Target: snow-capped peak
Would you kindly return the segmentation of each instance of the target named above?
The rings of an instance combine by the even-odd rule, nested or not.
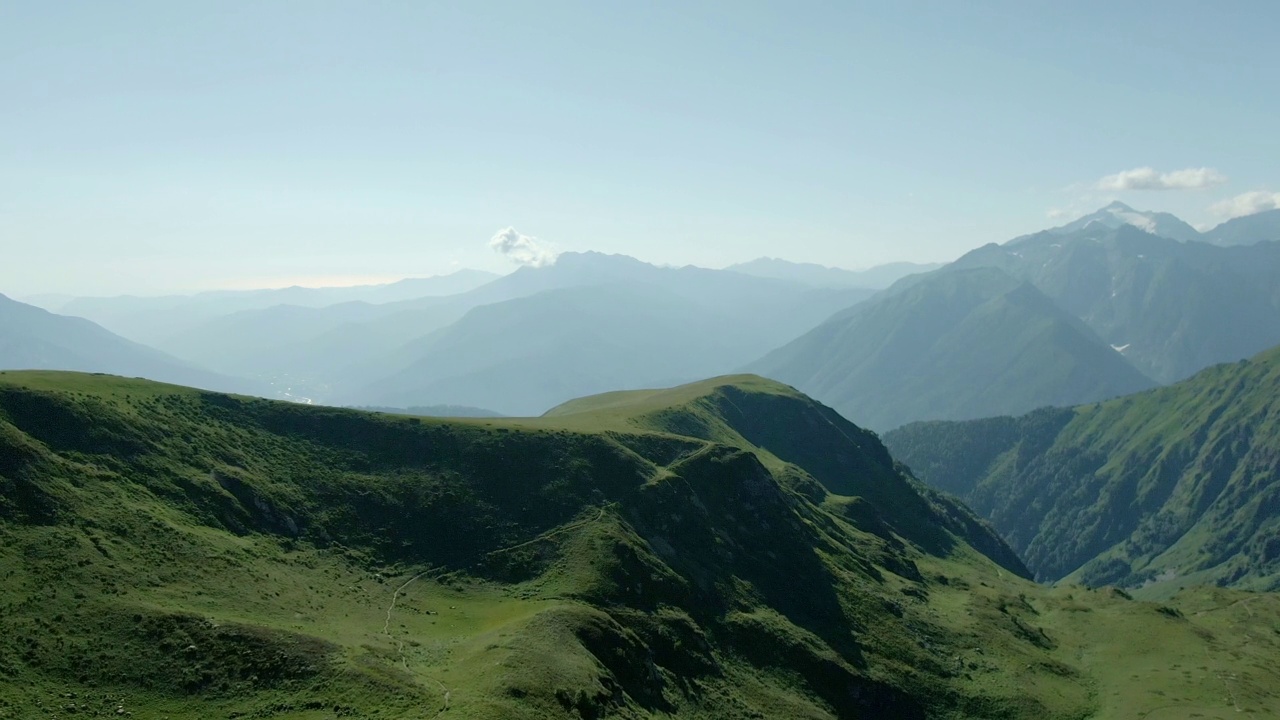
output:
[[[1125,225],[1134,226],[1149,233],[1181,241],[1201,240],[1201,234],[1195,228],[1173,215],[1168,213],[1136,210],[1122,202],[1116,201],[1096,211],[1067,224],[1050,230],[1056,234],[1067,234],[1097,226],[1115,229]]]

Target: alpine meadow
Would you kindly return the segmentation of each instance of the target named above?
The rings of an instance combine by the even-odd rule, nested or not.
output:
[[[147,720],[1218,720],[1280,717],[1280,195],[1279,94],[1262,91],[1280,70],[1280,7],[1259,2],[1197,7],[1149,2],[1049,6],[999,1],[959,5],[778,3],[589,5],[571,2],[110,4],[15,1],[0,9],[0,335],[0,720],[112,718]]]

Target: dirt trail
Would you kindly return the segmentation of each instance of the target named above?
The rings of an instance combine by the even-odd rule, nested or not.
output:
[[[387,610],[382,634],[394,640],[389,632],[389,626],[391,617],[401,592],[405,590],[408,586],[429,572],[431,570],[424,570],[409,579],[395,590],[390,604]]]
[[[429,568],[414,575],[396,588],[385,614],[383,630],[381,634],[394,643],[403,668],[407,671],[439,686],[444,693],[444,705],[433,717],[438,718],[450,709],[451,689],[437,678],[426,675],[409,667],[404,650],[405,642],[391,634],[390,627],[392,616],[399,598],[408,587],[419,579],[442,568]],[[597,516],[566,525],[540,535],[530,540],[486,553],[484,558],[514,550],[540,542],[552,537],[602,520],[609,509],[618,503],[610,503],[601,507]],[[483,561],[478,561],[465,567],[471,569],[480,566]]]
[[[443,692],[443,706],[432,718],[438,718],[450,709],[451,695],[451,689],[437,678],[428,676],[421,672],[409,667],[404,651],[405,641],[392,636],[390,632],[390,624],[392,615],[399,597],[407,587],[431,571],[430,569],[418,573],[402,584],[394,591],[392,599],[387,609],[382,634],[395,644],[398,656],[405,671],[437,684]]]
[[[508,547],[488,552],[485,557],[487,557],[511,551],[537,543],[559,534],[600,521],[604,516],[607,510],[617,503],[611,503],[611,504],[601,507],[598,515],[594,518],[566,525],[538,536],[530,540]],[[480,563],[476,563],[472,568]]]

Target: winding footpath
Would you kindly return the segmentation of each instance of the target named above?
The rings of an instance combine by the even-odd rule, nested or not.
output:
[[[408,587],[419,579],[442,568],[429,568],[414,575],[396,588],[385,614],[384,625],[381,634],[394,644],[403,668],[408,672],[438,685],[443,692],[443,706],[432,718],[438,718],[450,709],[451,690],[440,680],[410,668],[404,651],[405,641],[390,634],[390,625],[392,616],[399,598]],[[602,520],[609,509],[617,505],[616,501],[603,506],[596,517],[565,525],[540,535],[530,540],[486,553],[486,558],[541,542],[555,536]],[[464,569],[470,569],[480,566],[483,561],[476,561]]]

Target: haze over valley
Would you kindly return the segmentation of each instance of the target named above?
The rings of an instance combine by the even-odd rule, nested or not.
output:
[[[66,298],[47,304],[54,315],[26,307],[26,315],[51,325],[74,313],[95,324],[103,343],[146,345],[206,377],[185,384],[320,404],[393,408],[440,405],[480,408],[501,415],[534,416],[575,397],[613,390],[668,386],[746,370],[790,383],[864,426],[883,431],[914,421],[970,419],[1101,400],[1180,380],[1214,364],[1246,358],[1280,342],[1280,241],[1280,216],[1273,211],[1226,222],[1188,241],[1155,235],[1143,228],[1185,226],[1168,212],[1158,216],[1114,203],[1073,223],[974,249],[946,265],[899,263],[856,272],[771,258],[718,269],[656,266],[628,256],[568,252],[502,276],[472,270],[375,286],[208,292],[189,296]],[[58,348],[68,359],[6,359],[5,366],[98,371],[172,381],[141,357],[131,366],[80,346],[77,336]],[[1242,219],[1259,228],[1258,241],[1223,245],[1205,238],[1232,233]]]

